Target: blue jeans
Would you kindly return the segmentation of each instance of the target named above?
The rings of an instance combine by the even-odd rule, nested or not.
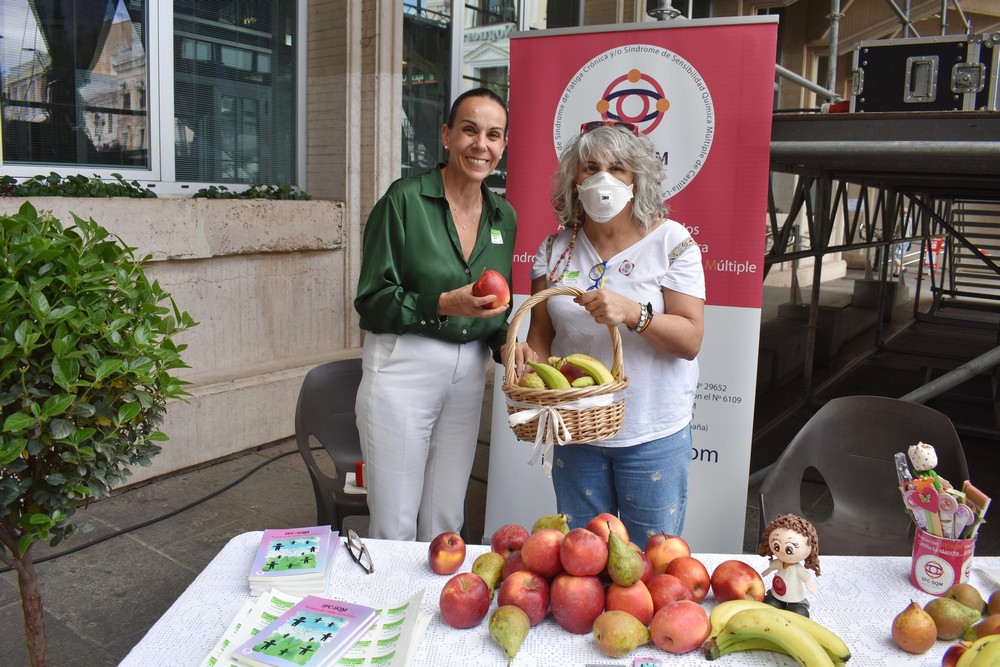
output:
[[[578,444],[556,447],[552,475],[558,511],[568,515],[570,528],[585,527],[588,521],[599,513],[606,512],[619,516],[627,529],[631,540],[642,548],[650,535],[661,533],[680,535],[683,529],[691,454],[691,432],[690,425],[671,435],[631,447],[603,447],[598,444]]]

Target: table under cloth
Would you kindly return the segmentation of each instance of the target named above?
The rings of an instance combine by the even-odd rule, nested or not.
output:
[[[939,667],[943,653],[952,642],[940,641],[926,654],[912,656],[897,649],[890,638],[891,620],[913,600],[922,605],[933,598],[909,584],[910,557],[870,557],[820,556],[821,574],[816,581],[820,592],[810,596],[813,617],[842,636],[853,652],[849,665],[880,667],[895,665]],[[428,543],[365,539],[377,571],[368,576],[342,547],[334,565],[330,597],[379,607],[403,601],[421,588],[425,589],[421,611],[432,617],[419,643],[413,664],[434,667],[508,664],[504,653],[489,637],[486,618],[478,627],[458,631],[446,625],[438,612],[440,589],[450,577],[434,574],[427,564]],[[145,635],[120,664],[126,667],[195,667],[206,657],[242,605],[250,598],[246,575],[263,532],[249,532],[234,537]],[[675,657],[651,645],[638,649],[626,659],[610,659],[600,652],[590,634],[574,635],[560,628],[550,614],[544,621],[531,629],[511,667],[536,667],[632,665],[634,657],[653,656],[672,666],[706,664],[699,651]],[[773,653],[757,651],[726,655],[718,664],[735,666],[796,665],[790,658]],[[975,558],[970,581],[986,597],[999,586],[983,570],[1000,571],[1000,558]],[[711,572],[722,560],[741,559],[760,571],[768,564],[766,558],[751,554],[695,554]],[[468,571],[475,557],[490,547],[470,544],[462,571]],[[702,603],[708,609],[715,605],[711,594]]]

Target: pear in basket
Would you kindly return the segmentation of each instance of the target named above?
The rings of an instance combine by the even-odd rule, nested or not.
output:
[[[545,383],[537,373],[533,372],[527,372],[521,376],[518,382],[518,386],[525,388],[530,388],[545,389]]]

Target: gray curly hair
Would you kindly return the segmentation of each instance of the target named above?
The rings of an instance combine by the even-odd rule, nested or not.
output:
[[[627,129],[617,125],[598,128],[575,138],[568,144],[561,157],[552,199],[552,205],[558,220],[563,226],[570,227],[583,223],[582,209],[578,204],[576,189],[577,170],[581,161],[592,160],[608,164],[617,162],[634,175],[633,221],[639,228],[647,230],[668,214],[668,207],[664,204],[661,188],[663,167],[650,139],[644,136],[635,136]]]

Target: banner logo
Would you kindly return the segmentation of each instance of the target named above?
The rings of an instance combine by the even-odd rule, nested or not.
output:
[[[571,139],[577,135],[581,124],[593,120],[618,120],[635,124],[652,141],[664,165],[663,195],[665,199],[675,195],[692,182],[707,160],[714,136],[715,116],[711,93],[701,74],[682,57],[664,48],[646,44],[634,44],[614,48],[597,55],[577,71],[565,87],[559,101],[553,126],[553,139],[556,152],[559,156]]]

